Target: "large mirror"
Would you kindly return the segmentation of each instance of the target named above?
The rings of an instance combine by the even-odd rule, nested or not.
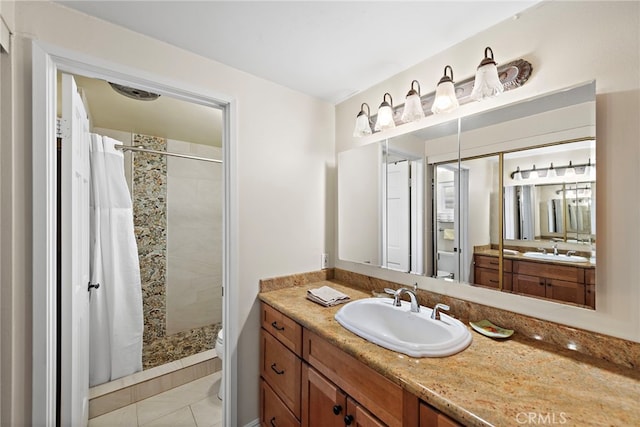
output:
[[[339,259],[356,262],[539,298],[595,308],[595,166],[595,81],[575,87],[415,131],[338,154]],[[563,272],[538,274],[542,270]]]

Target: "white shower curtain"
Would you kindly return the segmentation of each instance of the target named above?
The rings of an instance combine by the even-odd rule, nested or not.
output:
[[[100,287],[91,291],[90,308],[90,387],[142,370],[142,343],[143,329],[142,296],[137,245],[134,233],[132,203],[125,180],[123,154],[113,146],[119,141],[91,133],[90,161],[91,172],[91,283],[99,283]]]

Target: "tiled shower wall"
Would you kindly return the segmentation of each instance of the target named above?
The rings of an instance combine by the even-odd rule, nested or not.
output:
[[[148,369],[213,348],[215,344],[215,337],[220,327],[219,322],[179,329],[167,331],[167,284],[168,213],[171,209],[167,197],[168,181],[166,156],[138,152],[133,156],[132,191],[135,230],[137,238],[142,286],[144,322],[143,349],[143,369]],[[133,145],[161,151],[167,151],[167,141],[163,138],[133,134]]]

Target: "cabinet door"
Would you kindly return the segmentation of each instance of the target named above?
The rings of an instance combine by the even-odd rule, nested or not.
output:
[[[352,398],[347,398],[347,414],[344,419],[344,424],[348,426],[359,427],[385,427],[385,424],[382,423],[363,407],[356,402]]]
[[[485,268],[481,268],[476,266],[475,270],[475,283],[479,285],[498,289],[499,285],[499,271]]]
[[[328,380],[314,369],[305,364],[302,368],[302,426],[307,427],[342,427],[345,425],[346,405],[347,405],[345,393],[334,384]]]
[[[547,298],[579,304],[585,305],[585,284],[567,281],[551,279],[546,280],[547,285],[546,294]]]
[[[420,427],[461,427],[461,425],[452,419],[436,410],[436,409],[422,402],[420,404]]]
[[[300,427],[300,423],[276,394],[266,381],[261,380],[261,387],[260,391],[261,403],[261,425],[271,427]]]
[[[545,279],[540,277],[521,274],[513,274],[513,292],[542,297],[546,297],[546,292]]]

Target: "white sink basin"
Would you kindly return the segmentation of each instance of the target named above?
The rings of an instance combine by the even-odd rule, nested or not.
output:
[[[525,252],[522,256],[536,259],[553,261],[568,262],[586,262],[589,260],[585,257],[573,255],[568,256],[565,254],[561,254],[555,255],[551,253],[531,252]]]
[[[420,306],[420,313],[410,313],[410,303],[406,301],[401,301],[401,307],[393,307],[393,300],[389,298],[368,298],[350,302],[345,305],[336,313],[335,318],[343,327],[363,338],[385,348],[406,354],[413,357],[440,357],[452,355],[465,349],[472,342],[472,337],[467,327],[459,321],[441,312],[441,320],[434,320],[430,318],[433,309]]]

